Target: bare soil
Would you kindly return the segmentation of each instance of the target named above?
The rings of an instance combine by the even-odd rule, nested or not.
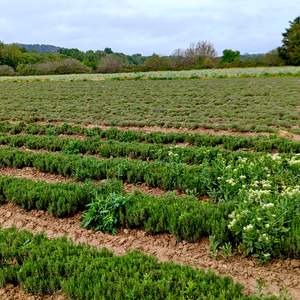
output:
[[[63,219],[60,219],[52,216],[47,212],[34,210],[27,212],[12,203],[6,203],[0,207],[0,222],[4,228],[10,227],[14,224],[21,229],[26,229],[34,233],[44,231],[49,238],[59,237],[66,235],[76,243],[82,242],[101,248],[104,246],[111,250],[117,255],[124,255],[127,249],[136,249],[148,254],[152,253],[161,261],[167,261],[172,260],[177,263],[195,266],[202,268],[215,270],[219,275],[229,275],[233,277],[236,282],[240,282],[245,286],[244,293],[249,295],[258,294],[255,279],[260,278],[261,282],[265,279],[271,294],[279,295],[280,290],[283,286],[287,287],[289,292],[288,296],[295,300],[300,299],[300,261],[294,259],[278,260],[273,260],[266,265],[261,266],[256,263],[256,259],[246,258],[237,254],[233,256],[230,263],[221,258],[218,262],[210,257],[205,246],[209,245],[208,237],[203,238],[193,243],[181,242],[177,242],[171,234],[161,234],[153,236],[142,230],[136,229],[131,230],[127,229],[119,229],[118,233],[114,236],[97,231],[82,229],[79,220],[82,215],[81,212]]]
[[[0,300],[12,300],[16,299],[21,300],[64,300],[68,299],[60,292],[57,293],[57,295],[46,295],[42,296],[40,295],[26,294],[22,289],[21,291],[20,286],[15,286],[12,284],[8,283],[4,288],[0,288]]]

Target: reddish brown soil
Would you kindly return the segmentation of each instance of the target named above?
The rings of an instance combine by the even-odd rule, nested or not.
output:
[[[65,176],[53,174],[40,172],[36,168],[30,167],[25,167],[21,169],[19,169],[11,167],[6,167],[4,168],[0,168],[0,175],[5,176],[9,176],[19,178],[24,178],[31,179],[36,181],[40,180],[44,180],[49,183],[57,183],[63,181],[63,182],[70,181],[74,181],[73,179],[64,177]]]
[[[16,299],[21,300],[63,300],[68,299],[61,292],[56,295],[46,295],[42,296],[38,295],[27,294],[17,286],[16,287],[13,285],[8,283],[4,288],[0,288],[0,300],[12,300]]]
[[[0,222],[4,228],[10,227],[14,224],[21,229],[26,229],[34,233],[44,231],[49,238],[58,237],[62,236],[66,234],[68,238],[72,238],[75,243],[82,242],[88,243],[99,248],[104,246],[111,250],[117,255],[124,255],[127,248],[136,249],[148,254],[152,253],[161,261],[167,261],[172,260],[177,263],[195,265],[201,268],[212,269],[222,275],[230,275],[237,281],[245,285],[244,292],[249,295],[257,292],[255,280],[257,278],[265,279],[272,294],[278,295],[280,290],[284,286],[288,287],[289,297],[293,297],[294,300],[300,299],[300,260],[273,260],[266,265],[262,266],[257,265],[256,260],[238,255],[234,255],[229,263],[222,258],[218,261],[212,259],[205,248],[209,243],[208,238],[203,238],[193,243],[181,242],[177,242],[171,234],[161,234],[153,236],[142,230],[136,230],[120,229],[115,236],[108,234],[86,230],[81,228],[79,218],[83,215],[81,213],[62,219],[51,216],[47,212],[34,210],[27,213],[19,207],[11,203],[6,203],[0,207]]]

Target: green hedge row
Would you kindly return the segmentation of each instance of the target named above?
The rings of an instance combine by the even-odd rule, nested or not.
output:
[[[7,229],[0,229],[0,287],[7,283],[20,284],[22,289],[28,293],[53,294],[60,290],[71,299],[95,300],[106,299],[212,299],[226,300],[231,299],[252,299],[242,294],[243,286],[238,283],[234,284],[230,276],[220,277],[210,270],[206,273],[204,269],[193,268],[187,265],[182,266],[171,262],[159,263],[155,257],[145,255],[137,251],[128,251],[126,255],[116,256],[104,247],[101,251],[83,244],[75,245],[64,237],[48,240],[43,233],[34,235],[26,231],[19,231],[14,227]],[[15,259],[17,263],[11,267],[8,263]],[[278,299],[274,296],[268,299]]]
[[[293,152],[298,154],[300,151],[300,143],[289,139],[277,138],[276,134],[270,137],[258,135],[249,137],[224,135],[218,136],[210,134],[201,135],[196,133],[176,133],[172,132],[168,133],[156,132],[147,133],[142,131],[125,131],[119,130],[113,127],[105,131],[98,127],[94,127],[90,129],[78,126],[72,126],[66,123],[61,126],[57,126],[49,124],[45,125],[41,125],[34,123],[27,125],[21,123],[14,125],[8,122],[0,123],[0,132],[5,133],[10,132],[11,134],[15,134],[21,131],[25,128],[26,133],[35,135],[38,134],[45,134],[49,135],[66,134],[70,135],[79,134],[91,137],[97,136],[110,140],[114,140],[122,142],[133,142],[162,143],[177,143],[186,142],[195,146],[207,146],[212,147],[222,145],[223,148],[229,150],[237,150],[243,148],[251,149],[257,151],[270,152],[273,148],[280,152],[287,153]]]

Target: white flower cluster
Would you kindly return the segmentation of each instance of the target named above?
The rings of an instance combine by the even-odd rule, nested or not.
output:
[[[235,185],[234,179],[232,178],[230,179],[225,181],[228,183],[233,186]]]
[[[250,185],[254,187],[258,187],[260,182],[258,181],[254,181],[254,182],[250,184]]]
[[[243,230],[248,231],[250,231],[254,228],[253,225],[250,224],[245,227],[243,227]]]
[[[267,235],[265,234],[263,234],[259,236],[258,241],[260,242],[264,241],[268,243],[270,241]]]
[[[248,159],[246,158],[238,157],[238,161],[243,164],[247,164],[246,163]]]
[[[235,211],[232,212],[232,213],[227,216],[230,218],[234,218],[235,216]]]
[[[233,219],[230,223],[229,221],[229,225],[227,226],[229,229],[233,227],[237,222],[237,221],[241,219],[242,216],[247,214],[248,212],[249,214],[249,210],[245,210],[243,211],[239,214],[236,215],[234,210],[230,215],[229,213],[228,217]]]
[[[256,200],[260,200],[262,195],[266,195],[270,194],[271,191],[269,190],[254,190],[250,189],[249,192],[249,201],[252,202]]]
[[[274,155],[270,154],[267,154],[267,156],[271,158],[274,162],[281,163],[282,159],[280,155],[277,153],[273,154]]]
[[[267,180],[263,180],[260,182],[263,188],[271,188],[271,183]]]
[[[171,156],[176,156],[174,157],[178,156],[178,154],[171,152],[173,151],[168,151],[168,155]]]
[[[275,206],[274,205],[273,203],[267,203],[269,204],[264,204],[262,205],[262,209],[267,209]]]
[[[298,158],[300,154],[299,153],[297,154],[289,160],[288,158],[287,161],[290,166],[291,166],[295,165],[300,164],[300,159],[298,159]]]
[[[241,179],[245,179],[247,177],[245,175],[241,175],[240,178]]]
[[[292,197],[299,196],[300,192],[300,186],[295,186],[294,188],[288,187],[283,187],[283,191],[281,193],[282,196],[287,196]]]
[[[235,225],[237,221],[238,220],[234,219],[230,222],[229,223],[228,227],[227,225],[228,229],[229,229]]]
[[[255,187],[259,187],[260,184],[263,188],[271,188],[271,182],[267,180],[258,181],[256,180],[250,184],[251,186]]]

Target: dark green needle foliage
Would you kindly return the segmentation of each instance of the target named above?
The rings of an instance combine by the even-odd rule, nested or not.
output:
[[[49,241],[42,233],[34,236],[26,231],[19,231],[15,227],[8,229],[0,229],[0,286],[4,286],[8,282],[15,284],[20,283],[21,288],[28,293],[47,294],[53,294],[61,289],[66,296],[72,299],[171,299],[250,299],[250,297],[242,294],[243,286],[238,283],[234,284],[230,276],[220,277],[210,270],[206,273],[203,269],[193,268],[187,265],[182,266],[171,262],[159,263],[157,259],[152,256],[148,256],[137,251],[128,251],[126,255],[116,256],[105,248],[98,250],[82,244],[76,246],[65,238],[56,238]],[[8,262],[17,259],[17,264],[10,267]],[[277,299],[275,296],[269,299]]]

